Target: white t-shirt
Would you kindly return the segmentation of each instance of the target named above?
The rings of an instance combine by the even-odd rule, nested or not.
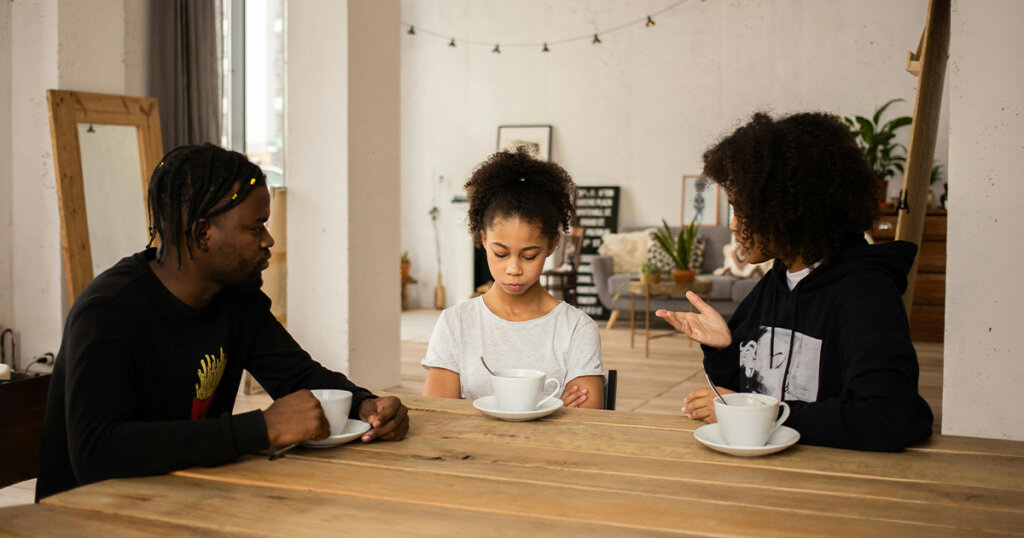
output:
[[[460,374],[461,398],[474,400],[492,394],[491,378],[479,359],[483,355],[492,369],[527,368],[542,370],[550,377],[560,381],[565,391],[565,383],[580,376],[603,375],[599,330],[597,324],[583,312],[563,302],[542,317],[526,321],[506,321],[490,311],[480,296],[444,310],[435,326],[425,357],[420,363],[426,368],[440,367]],[[547,390],[552,390],[549,382]]]
[[[819,261],[801,270],[793,272],[787,272],[787,281],[789,289],[792,291],[800,281],[808,275],[822,263]]]

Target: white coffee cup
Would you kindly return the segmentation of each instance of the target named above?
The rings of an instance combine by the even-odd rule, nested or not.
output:
[[[772,396],[754,393],[729,393],[722,395],[728,405],[723,404],[716,396],[714,400],[715,411],[722,436],[728,445],[738,447],[760,447],[765,445],[772,433],[782,425],[790,414],[789,406]],[[779,406],[784,409],[779,417]]]
[[[352,401],[352,394],[350,391],[337,389],[316,389],[311,391],[319,401],[326,417],[330,425],[330,432],[331,436],[339,435],[344,431],[350,412]]]
[[[533,369],[500,369],[495,371],[491,379],[493,391],[499,408],[508,411],[533,411],[552,398],[559,394],[561,387],[561,382],[553,378],[546,378],[545,372]],[[555,388],[548,396],[541,398],[542,392],[549,382],[555,382]]]

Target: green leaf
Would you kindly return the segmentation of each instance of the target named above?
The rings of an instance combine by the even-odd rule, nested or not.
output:
[[[901,98],[894,98],[887,102],[877,109],[873,117],[873,123],[877,125],[881,117],[884,112],[891,104],[905,101]]]
[[[892,119],[882,127],[882,131],[883,130],[895,133],[896,130],[901,128],[912,124],[914,118],[907,116],[903,116]]]
[[[856,120],[860,127],[860,137],[870,146],[874,145],[874,125],[866,118],[862,116],[857,116]]]

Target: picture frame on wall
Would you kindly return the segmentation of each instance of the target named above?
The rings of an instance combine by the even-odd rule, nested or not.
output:
[[[697,224],[703,227],[718,226],[718,199],[719,185],[700,175],[684,175],[682,191],[682,226],[688,226],[697,215]]]
[[[497,150],[512,149],[522,145],[528,146],[536,159],[550,161],[552,125],[503,125],[498,127],[498,133]]]

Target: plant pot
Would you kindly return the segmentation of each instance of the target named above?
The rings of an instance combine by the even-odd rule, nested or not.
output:
[[[689,270],[673,269],[672,272],[673,279],[676,284],[687,284],[693,282],[697,274],[696,270]]]
[[[644,284],[654,284],[660,282],[661,274],[659,273],[652,273],[648,274],[641,274],[640,280]]]
[[[403,281],[410,279],[410,269],[411,263],[401,263],[401,276]]]

